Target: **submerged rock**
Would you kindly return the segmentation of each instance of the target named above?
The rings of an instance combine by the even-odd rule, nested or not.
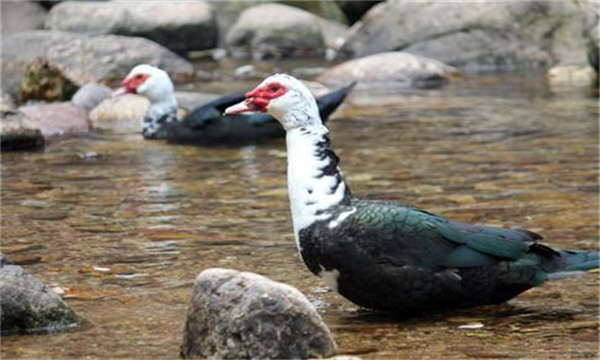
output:
[[[19,266],[10,265],[0,266],[0,328],[3,333],[23,333],[57,331],[64,330],[78,325],[80,320],[70,307],[55,293],[39,280],[26,272]]]
[[[441,85],[449,78],[459,74],[458,70],[435,60],[403,52],[388,52],[348,61],[331,68],[321,75],[317,80],[330,86],[339,86],[344,85],[354,80],[358,81],[357,87],[390,87],[413,88],[433,87]]]
[[[52,8],[46,22],[46,27],[53,30],[68,31],[89,34],[111,34],[143,37],[154,41],[180,54],[185,54],[189,51],[215,48],[217,39],[217,31],[216,18],[211,5],[202,1],[188,2],[150,2],[113,1],[109,2],[64,2]]]
[[[453,66],[478,71],[508,70],[518,68],[544,67],[555,63],[576,64],[585,63],[586,49],[582,35],[583,27],[580,11],[574,1],[548,1],[538,0],[516,1],[502,1],[488,0],[476,2],[429,1],[416,2],[406,1],[392,1],[381,3],[370,9],[363,19],[354,29],[341,50],[346,56],[359,57],[387,51],[400,50],[441,60]]]
[[[9,151],[32,150],[41,148],[45,145],[45,140],[39,128],[27,120],[26,116],[16,111],[4,110],[1,112],[0,125],[0,147],[2,151]]]
[[[213,268],[203,271],[196,279],[185,325],[181,354],[185,358],[221,358],[228,359],[251,358],[300,358],[329,357],[336,353],[336,345],[329,330],[306,297],[293,287],[277,282],[256,274],[226,269]]]

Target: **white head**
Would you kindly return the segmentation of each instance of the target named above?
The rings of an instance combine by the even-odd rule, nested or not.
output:
[[[121,83],[122,87],[115,92],[114,95],[119,95],[127,93],[139,94],[148,98],[152,103],[171,102],[174,97],[174,86],[168,74],[164,71],[151,65],[145,64],[141,64],[133,68]]]
[[[144,96],[150,100],[150,105],[143,119],[142,126],[142,134],[147,138],[158,138],[157,133],[164,124],[177,121],[177,102],[174,93],[174,86],[168,74],[164,71],[156,67],[146,64],[142,64],[133,68],[121,83],[122,87],[116,90],[112,96],[117,96],[129,93],[138,94]]]
[[[244,102],[231,106],[225,110],[225,114],[235,114],[245,112],[264,112],[268,113],[278,120],[287,131],[309,125],[321,125],[322,123],[314,96],[310,92],[300,81],[291,76],[284,74],[275,74],[266,79],[252,91],[246,93]]]

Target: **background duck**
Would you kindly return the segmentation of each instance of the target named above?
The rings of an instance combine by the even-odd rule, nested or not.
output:
[[[147,64],[142,64],[133,68],[121,83],[122,87],[115,91],[114,96],[130,93],[142,95],[150,100],[150,105],[143,119],[142,133],[145,138],[152,139],[163,139],[172,143],[202,145],[239,145],[260,143],[271,139],[284,137],[285,133],[280,124],[270,115],[261,113],[240,115],[225,117],[223,113],[227,107],[244,100],[244,94],[240,92],[228,94],[205,104],[193,110],[181,120],[177,120],[177,102],[174,92],[174,86],[168,74],[163,70]],[[355,81],[347,86],[340,88],[321,97],[317,100],[320,115],[324,122],[340,105],[355,85]]]

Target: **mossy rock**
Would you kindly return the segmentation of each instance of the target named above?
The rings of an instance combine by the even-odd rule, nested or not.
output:
[[[65,101],[70,99],[78,89],[78,87],[62,75],[61,71],[53,67],[44,61],[31,63],[25,68],[21,82],[19,98],[22,103],[30,100],[61,101]]]

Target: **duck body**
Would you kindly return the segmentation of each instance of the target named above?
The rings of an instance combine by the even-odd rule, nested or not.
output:
[[[284,138],[286,133],[282,126],[271,115],[262,113],[242,114],[231,116],[223,116],[225,109],[230,106],[243,101],[245,97],[243,93],[232,93],[208,103],[194,110],[179,122],[165,122],[153,138],[166,140],[171,143],[205,145],[235,145],[256,144],[279,138]],[[316,100],[321,118],[327,121],[329,117],[339,106],[355,85],[354,83],[331,92]]]
[[[162,139],[170,143],[194,145],[238,145],[255,144],[286,136],[285,132],[278,122],[268,115],[262,114],[241,115],[232,117],[223,117],[225,108],[244,99],[244,93],[233,93],[217,99],[195,109],[185,117],[179,121],[164,122],[157,130],[145,137],[151,139]]]
[[[344,180],[339,165],[339,159],[332,148],[327,129],[319,120],[314,100],[303,85],[287,75],[273,75],[247,95],[247,100],[226,110],[229,114],[250,111],[267,111],[276,117],[287,131],[288,189],[296,243],[303,262],[312,273],[323,278],[326,284],[354,303],[366,308],[410,314],[421,311],[502,303],[533,287],[547,281],[580,274],[600,266],[599,252],[582,250],[556,250],[538,243],[542,236],[526,230],[498,228],[455,221],[408,205],[390,201],[364,200],[354,197]],[[273,83],[283,87],[283,95],[275,95]]]
[[[597,267],[598,252],[557,251],[535,242],[542,238],[537,234],[526,231],[472,225],[455,221],[398,203],[352,199],[347,204],[329,209],[331,219],[318,221],[299,231],[299,248],[302,259],[311,272],[326,279],[329,286],[354,303],[367,308],[405,313],[437,309],[466,307],[502,303],[552,278],[554,272],[583,270],[586,266]],[[349,214],[342,222],[335,221],[345,214]]]
[[[115,93],[135,93],[147,97],[151,103],[149,108],[143,119],[142,135],[147,139],[156,139],[165,140],[170,143],[193,145],[241,145],[256,144],[285,137],[285,132],[277,120],[268,114],[261,113],[247,114],[241,114],[229,117],[223,116],[225,109],[230,106],[244,100],[244,93],[237,92],[222,96],[195,109],[182,119],[177,120],[177,102],[175,98],[173,84],[167,73],[153,66],[142,64],[132,69],[122,83],[122,88]],[[355,82],[331,92],[317,99],[320,115],[324,122],[338,108],[355,85]]]

